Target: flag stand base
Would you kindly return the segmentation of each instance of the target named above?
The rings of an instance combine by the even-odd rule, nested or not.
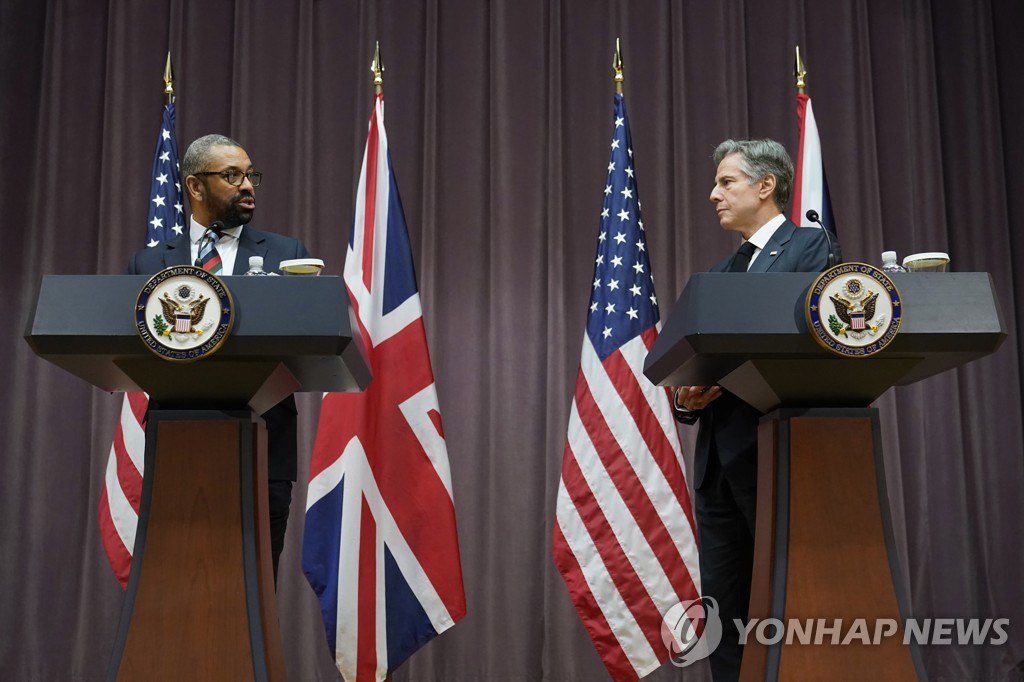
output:
[[[251,680],[275,682],[286,679],[274,591],[267,500],[265,428],[246,410],[153,410],[148,414],[143,490],[132,568],[107,682],[178,680]]]
[[[755,548],[749,619],[777,619],[784,627],[814,620],[809,643],[801,643],[796,631],[778,633],[775,627],[751,627],[744,649],[741,680],[847,679],[852,673],[859,679],[913,680],[926,678],[917,643],[904,644],[904,623],[910,612],[895,551],[886,492],[878,412],[872,408],[822,409],[780,409],[762,418],[758,432],[758,493]],[[857,620],[864,620],[867,640],[857,625]],[[884,636],[890,621],[896,632]]]

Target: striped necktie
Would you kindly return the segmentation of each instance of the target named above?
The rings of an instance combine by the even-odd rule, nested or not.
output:
[[[216,248],[216,242],[219,236],[217,232],[208,231],[204,240],[200,245],[199,257],[202,268],[216,275],[221,273],[222,269],[222,260]]]

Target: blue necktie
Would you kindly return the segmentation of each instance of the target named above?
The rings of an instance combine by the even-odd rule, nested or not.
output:
[[[746,272],[749,266],[750,260],[755,250],[755,245],[748,241],[744,241],[734,256],[727,272]]]

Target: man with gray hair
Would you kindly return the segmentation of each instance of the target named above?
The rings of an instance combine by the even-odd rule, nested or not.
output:
[[[742,652],[734,619],[747,620],[753,559],[757,474],[757,426],[762,413],[719,386],[685,386],[675,389],[676,419],[686,424],[699,423],[694,458],[695,511],[698,530],[702,592],[718,601],[723,629],[722,641],[710,657],[712,675],[715,681],[738,679]],[[738,251],[713,266],[710,272],[820,272],[829,264],[830,243],[821,228],[799,228],[783,215],[792,191],[794,173],[792,162],[782,145],[773,140],[728,140],[718,145],[713,156],[718,169],[709,199],[715,206],[721,228],[739,233],[743,240]]]

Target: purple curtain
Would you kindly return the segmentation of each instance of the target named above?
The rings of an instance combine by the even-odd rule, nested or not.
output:
[[[804,54],[845,258],[876,263],[882,250],[950,252],[952,270],[991,272],[1010,334],[997,354],[880,398],[888,481],[900,560],[915,617],[1009,617],[1009,641],[999,646],[925,646],[924,659],[932,679],[1020,680],[1024,655],[1024,451],[1021,353],[1024,241],[1024,92],[1023,5],[1018,1],[843,0],[839,2],[533,0],[317,1],[158,0],[153,2],[4,0],[0,5],[0,281],[6,323],[0,339],[0,457],[0,678],[15,680],[103,680],[123,600],[99,542],[96,508],[121,397],[107,395],[35,357],[21,336],[44,274],[117,273],[144,240],[150,166],[163,101],[161,76],[168,49],[175,63],[179,151],[198,135],[218,131],[240,140],[264,176],[255,226],[295,235],[340,275],[372,96],[370,64],[375,39],[382,43],[389,141],[409,223],[451,461],[469,610],[465,620],[414,656],[395,679],[494,680],[593,680],[606,676],[549,556],[554,501],[589,292],[611,121],[613,40],[622,36],[628,101],[652,264],[665,308],[688,280],[734,248],[707,201],[713,179],[712,149],[724,137],[774,136],[796,154],[793,45]],[[335,680],[313,596],[299,570],[305,483],[299,481],[281,570],[280,609],[290,680]],[[316,396],[300,395],[300,476],[304,478],[318,414]],[[650,679],[706,679],[706,670],[666,667]]]

